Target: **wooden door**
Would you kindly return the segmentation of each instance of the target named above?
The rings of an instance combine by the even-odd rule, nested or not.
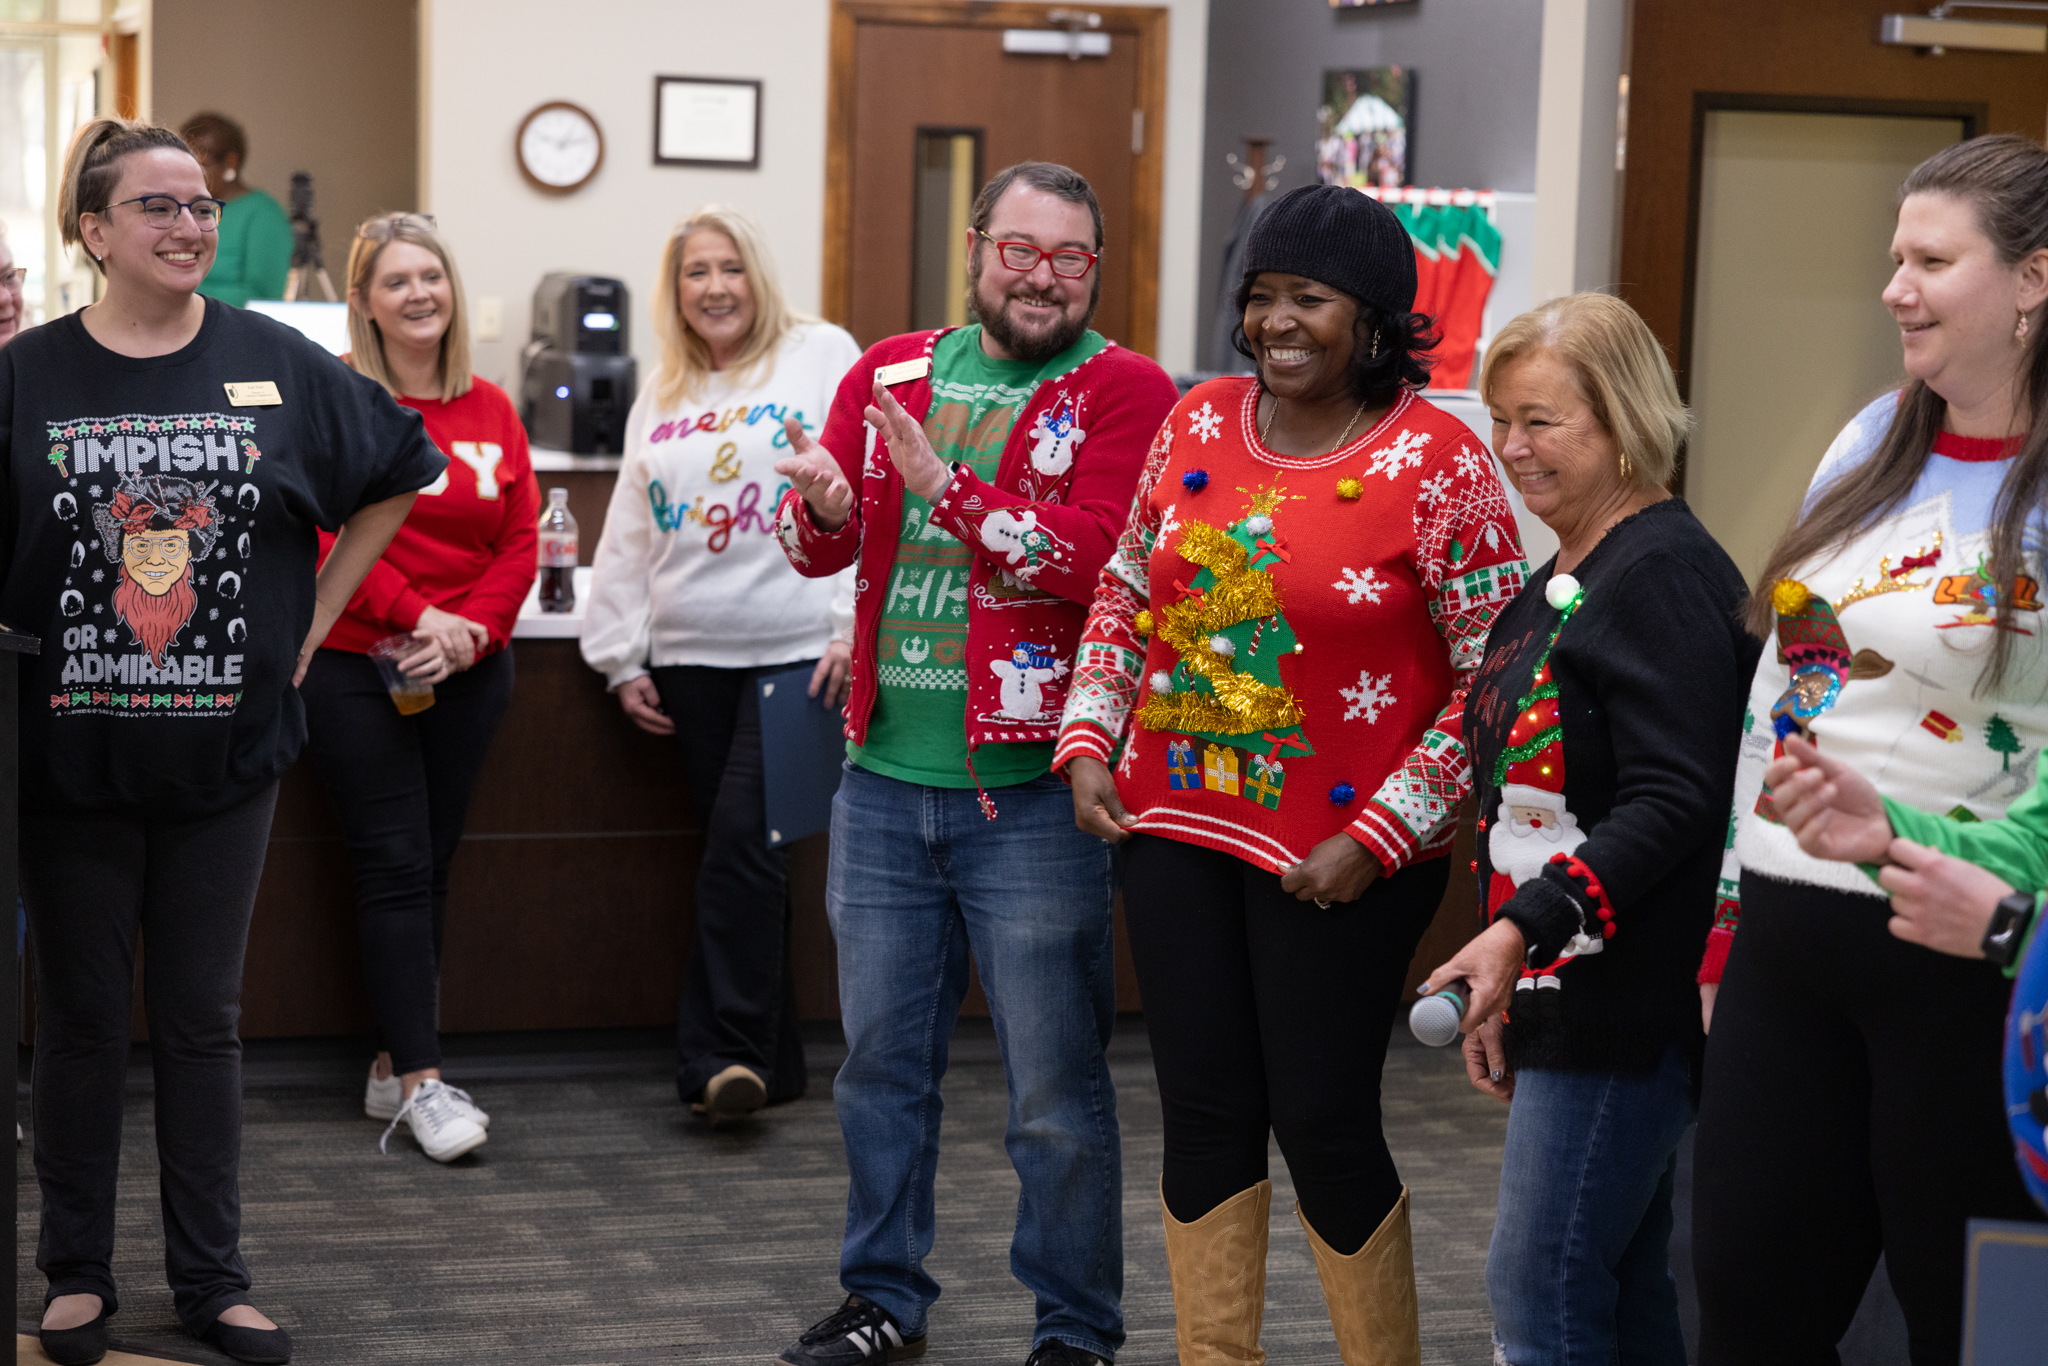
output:
[[[1088,178],[1101,204],[1105,226],[1101,297],[1093,326],[1108,337],[1149,355],[1155,344],[1166,11],[1092,6],[1110,43],[1106,56],[1022,55],[1003,51],[1004,28],[1048,29],[1050,6],[1006,3],[878,3],[838,0],[833,19],[823,310],[865,345],[912,328],[918,256],[944,255],[949,243],[935,239],[929,212],[919,232],[918,173],[935,136],[977,146],[980,177],[1027,158],[1064,163]]]

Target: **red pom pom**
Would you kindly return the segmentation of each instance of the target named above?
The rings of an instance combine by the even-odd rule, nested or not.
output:
[[[1616,926],[1610,921],[1602,926],[1602,932],[1603,938],[1612,938],[1616,931]]]

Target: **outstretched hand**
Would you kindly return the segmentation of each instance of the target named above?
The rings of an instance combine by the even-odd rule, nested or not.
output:
[[[909,490],[929,502],[937,502],[952,479],[952,469],[936,455],[920,424],[908,414],[878,379],[873,386],[874,402],[864,410],[865,419],[886,442],[892,462]]]
[[[773,468],[776,473],[790,480],[808,507],[813,522],[823,531],[835,532],[845,525],[853,506],[854,492],[838,462],[829,451],[806,433],[794,417],[785,419],[784,424],[791,454],[776,462]]]
[[[1768,765],[1764,777],[1780,820],[1795,835],[1801,848],[1812,857],[1843,862],[1884,863],[1894,835],[1881,796],[1869,780],[1837,760],[1823,754],[1810,743],[1795,736],[1786,739],[1784,756]]]

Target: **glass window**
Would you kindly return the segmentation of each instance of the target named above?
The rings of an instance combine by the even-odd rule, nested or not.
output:
[[[980,129],[919,129],[917,133],[911,323],[913,329],[960,325],[967,320],[967,239],[971,206],[981,183],[983,133]]]

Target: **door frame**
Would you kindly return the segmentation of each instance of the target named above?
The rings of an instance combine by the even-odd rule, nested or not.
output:
[[[827,319],[844,325],[849,321],[853,278],[851,254],[855,87],[857,41],[861,25],[926,26],[982,28],[1049,27],[1052,5],[1001,0],[833,0],[830,32],[821,310]],[[1137,40],[1138,98],[1143,120],[1143,146],[1134,158],[1130,260],[1131,349],[1151,356],[1157,343],[1169,11],[1163,8],[1089,5],[1103,17],[1100,32],[1130,36]]]

